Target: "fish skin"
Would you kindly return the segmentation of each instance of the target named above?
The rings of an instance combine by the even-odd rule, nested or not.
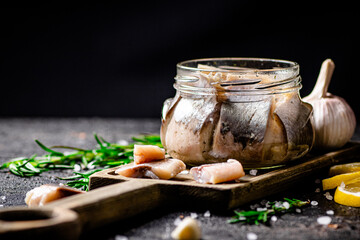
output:
[[[180,159],[191,165],[198,165],[198,163],[206,161],[204,155],[208,150],[211,142],[213,129],[218,118],[217,116],[219,111],[219,103],[217,102],[215,97],[207,97],[198,99],[183,98],[178,102],[176,107],[173,111],[171,119],[168,119],[169,122],[167,126],[167,130],[162,138],[162,142],[166,147],[167,153],[171,155],[174,158]]]
[[[122,166],[115,171],[115,173],[121,175],[125,177],[136,178],[142,178],[165,179],[170,179],[176,176],[176,175],[187,168],[183,161],[176,159],[165,159],[163,160],[156,161],[140,164],[134,164],[132,163]]]
[[[288,93],[282,100],[278,102],[274,113],[280,118],[283,123],[286,130],[288,143],[288,151],[287,158],[298,158],[304,155],[311,150],[311,146],[312,146],[315,139],[315,135],[314,128],[312,122],[312,106],[309,104],[302,101],[298,93]]]

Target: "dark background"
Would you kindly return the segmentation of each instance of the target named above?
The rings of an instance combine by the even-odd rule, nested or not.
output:
[[[360,112],[357,107],[357,83],[359,67],[355,58],[358,42],[355,36],[359,29],[355,6],[347,5],[325,5],[303,4],[288,1],[280,2],[263,1],[137,1],[127,2],[121,1],[121,4],[109,5],[88,5],[76,8],[66,9],[56,7],[38,8],[0,8],[0,76],[1,82],[0,107],[0,117],[81,117],[85,116],[112,117],[160,117],[162,102],[167,98],[173,96],[175,92],[172,86],[176,72],[176,63],[195,58],[220,57],[259,57],[284,59],[300,63],[303,82],[302,96],[309,94],[315,83],[322,61],[329,57],[334,60],[336,67],[329,91],[346,99],[350,104],[359,118]]]

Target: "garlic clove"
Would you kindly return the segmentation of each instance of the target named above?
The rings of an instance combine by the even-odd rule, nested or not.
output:
[[[314,147],[317,148],[329,149],[334,148],[339,148],[346,144],[350,140],[354,133],[356,125],[356,119],[353,111],[345,99],[327,92],[327,91],[335,65],[332,60],[328,59],[323,62],[315,87],[309,96],[303,98],[304,101],[313,105],[313,117],[314,121],[313,123],[315,131],[315,142]]]
[[[191,217],[185,217],[180,223],[171,234],[172,239],[183,240],[192,240],[201,239],[201,229],[197,220]]]

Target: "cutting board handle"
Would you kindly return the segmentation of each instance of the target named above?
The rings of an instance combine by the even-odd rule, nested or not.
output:
[[[35,238],[42,239],[51,236],[52,239],[76,239],[79,237],[81,230],[77,213],[71,210],[60,208],[36,207],[32,208],[22,207],[16,207],[12,208],[4,209],[0,212],[0,239],[31,239]]]
[[[160,188],[157,183],[131,180],[107,186],[90,191],[85,194],[74,195],[70,197],[51,202],[44,207],[30,208],[11,208],[0,211],[0,236],[1,240],[5,236],[12,240],[14,236],[28,236],[31,228],[31,238],[50,236],[52,239],[57,236],[47,235],[56,231],[62,232],[68,230],[69,234],[61,239],[77,239],[80,232],[105,225],[110,223],[128,218],[159,206],[163,199],[160,193]],[[71,229],[67,229],[71,225]]]

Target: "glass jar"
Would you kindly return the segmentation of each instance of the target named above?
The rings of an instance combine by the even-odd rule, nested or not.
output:
[[[253,58],[211,58],[185,61],[178,64],[174,87],[177,91],[174,98],[168,99],[164,102],[162,114],[161,140],[168,153],[174,158],[180,159],[190,166],[226,161],[228,159],[235,159],[241,162],[245,168],[264,168],[278,166],[303,156],[311,150],[314,140],[314,132],[312,122],[312,106],[302,101],[299,94],[301,86],[301,78],[299,74],[299,65],[294,62],[282,60]]]

